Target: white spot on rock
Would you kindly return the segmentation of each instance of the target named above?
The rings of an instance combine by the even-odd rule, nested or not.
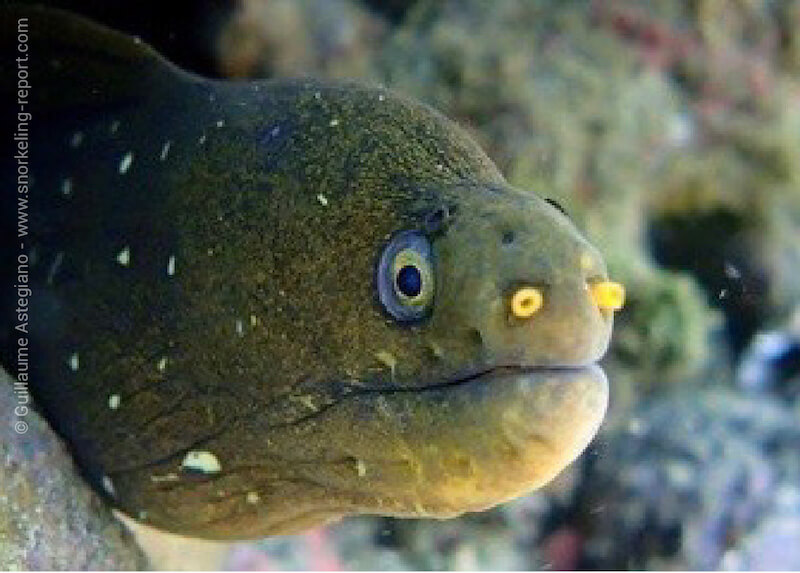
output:
[[[182,470],[194,471],[209,474],[219,473],[221,470],[221,465],[218,459],[213,453],[207,451],[191,450],[186,453],[181,465]]]
[[[165,160],[170,150],[172,142],[170,141],[166,141],[163,145],[161,149],[160,156],[160,160],[163,161]]]
[[[119,174],[125,174],[129,170],[132,164],[133,160],[133,152],[127,152],[122,158],[119,165]]]
[[[367,469],[366,465],[364,461],[360,459],[359,458],[356,462],[356,467],[358,476],[360,477],[364,477],[367,473]]]
[[[331,120],[330,121],[329,123],[330,127],[334,127],[338,126],[340,122],[339,119],[335,118]]]
[[[175,256],[170,256],[168,261],[167,268],[167,275],[170,276],[174,276],[176,269],[176,260]]]
[[[221,120],[221,119],[216,122],[216,127],[218,128],[222,128],[225,124],[224,120]]]
[[[67,178],[62,181],[61,188],[62,195],[69,196],[72,194],[72,180],[69,178]]]
[[[317,199],[319,203],[323,206],[327,206],[328,204],[328,200],[322,193],[318,193],[320,194],[317,194]]]
[[[237,319],[235,323],[235,327],[237,335],[242,336],[244,332],[243,323],[241,320]]]
[[[383,94],[379,94],[378,96],[378,100],[382,102],[385,100],[385,96]]]
[[[70,146],[74,148],[79,147],[82,143],[84,138],[84,134],[80,131],[76,131],[72,136],[70,140]]]
[[[111,134],[115,134],[118,130],[120,126],[120,122],[117,120],[113,120],[110,126],[110,132]]]
[[[251,314],[249,318],[250,318],[250,323],[251,327],[255,327],[258,323],[258,319],[256,315],[252,314]]]
[[[68,364],[71,370],[74,371],[78,371],[80,364],[79,358],[79,354],[78,353],[74,353],[69,357],[68,362]]]
[[[260,501],[260,497],[258,493],[256,492],[251,491],[246,494],[246,502],[250,504],[256,504]]]
[[[130,249],[126,245],[123,250],[118,253],[116,259],[119,264],[123,266],[128,266],[130,263]]]
[[[118,394],[114,394],[110,396],[109,395],[108,404],[108,405],[111,410],[115,410],[119,408],[121,400],[121,398]]]
[[[202,134],[198,140],[198,142],[201,146],[202,145],[205,143],[206,139],[206,135],[204,133],[203,136]]]
[[[161,357],[163,358],[160,358],[157,364],[157,369],[162,372],[165,371],[167,364],[167,358],[165,357]]]

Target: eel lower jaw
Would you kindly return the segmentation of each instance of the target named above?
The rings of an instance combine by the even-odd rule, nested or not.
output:
[[[388,489],[397,504],[394,515],[448,517],[468,511],[481,510],[512,499],[545,485],[583,452],[599,429],[608,404],[608,382],[601,368],[595,364],[574,367],[499,366],[423,391],[386,395],[382,404],[382,431],[398,438],[400,456],[407,456],[414,471],[412,475],[392,476],[389,467],[385,468],[387,481],[397,484]],[[393,457],[391,440],[381,444],[381,457]]]

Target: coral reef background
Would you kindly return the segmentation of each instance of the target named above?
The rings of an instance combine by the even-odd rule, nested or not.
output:
[[[235,545],[208,544],[194,559],[177,538],[144,530],[137,533],[155,566],[178,568],[313,569],[590,569],[595,568],[800,569],[800,304],[800,1],[684,0],[644,3],[632,1],[440,0],[243,0],[221,4],[208,0],[188,9],[195,33],[167,22],[156,28],[126,16],[125,9],[86,1],[83,12],[141,35],[182,64],[216,77],[324,76],[377,82],[426,102],[468,128],[514,185],[557,200],[607,257],[611,274],[628,286],[629,303],[619,315],[613,345],[604,363],[612,384],[610,414],[590,449],[547,488],[495,510],[444,522],[359,517],[303,535]]]

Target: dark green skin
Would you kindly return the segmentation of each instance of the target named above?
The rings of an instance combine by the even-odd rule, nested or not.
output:
[[[211,538],[243,538],[290,532],[353,513],[446,517],[495,505],[546,483],[581,452],[597,430],[607,405],[607,380],[593,364],[606,350],[613,320],[591,302],[586,282],[606,278],[602,258],[564,215],[534,194],[510,188],[489,159],[462,130],[432,110],[381,88],[313,81],[224,83],[194,78],[170,66],[142,43],[58,12],[28,11],[38,53],[34,150],[33,219],[25,250],[33,251],[32,392],[54,427],[65,437],[89,480],[130,516],[172,532]],[[408,228],[427,232],[433,247],[436,291],[431,314],[417,324],[400,324],[384,311],[376,293],[375,267],[388,238]],[[510,316],[509,297],[521,285],[534,285],[544,293],[544,307],[527,321]],[[14,373],[11,305],[3,304],[4,364]],[[450,213],[438,227],[429,217],[444,206]],[[15,280],[17,269],[4,268],[3,285]],[[124,174],[119,165],[129,151],[134,159]],[[184,462],[195,451],[206,465]],[[72,183],[69,196],[62,194],[65,177]],[[83,135],[79,146],[69,145],[77,131]],[[56,66],[42,54],[59,54]],[[127,249],[127,265],[117,258]]]

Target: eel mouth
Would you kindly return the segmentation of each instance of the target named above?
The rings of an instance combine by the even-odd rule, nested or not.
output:
[[[376,478],[370,485],[378,489],[382,500],[393,500],[392,507],[384,503],[380,512],[402,516],[450,517],[468,511],[482,510],[517,497],[546,484],[582,453],[599,429],[608,404],[608,382],[603,370],[595,363],[578,366],[497,366],[431,387],[363,396],[349,404],[348,418],[361,420],[359,435],[367,437],[363,442],[351,432],[349,446],[357,458],[365,460],[366,467],[377,469],[368,476]],[[363,512],[374,512],[369,508],[362,508]]]
[[[525,376],[531,377],[531,382],[543,379],[555,380],[562,377],[566,380],[572,379],[577,375],[605,376],[598,362],[589,362],[581,365],[531,365],[513,364],[493,366],[471,372],[471,373],[454,377],[450,380],[442,383],[432,385],[433,387],[450,386],[455,386],[475,381],[489,381],[494,378],[500,379],[512,377]]]

